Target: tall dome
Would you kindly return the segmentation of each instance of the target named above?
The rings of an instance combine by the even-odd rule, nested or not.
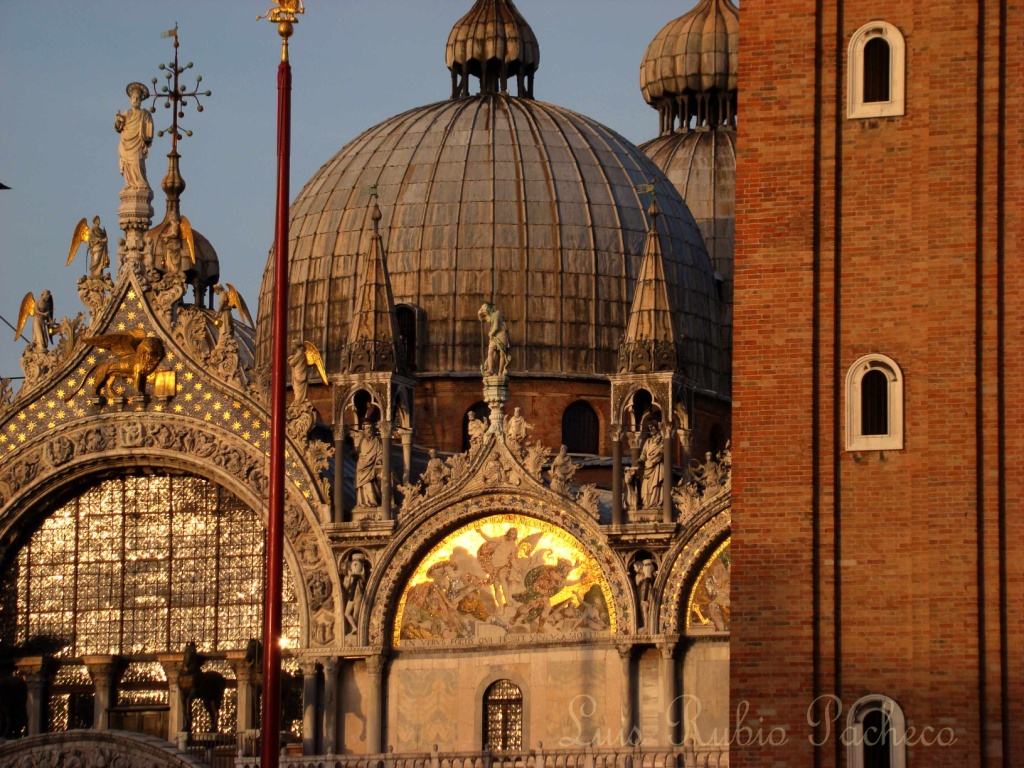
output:
[[[642,151],[607,127],[577,113],[496,88],[486,66],[463,71],[480,78],[481,93],[462,96],[405,112],[371,128],[345,146],[310,179],[291,205],[289,320],[289,344],[310,340],[322,351],[328,373],[340,373],[357,289],[357,262],[370,246],[373,230],[369,192],[375,191],[383,216],[379,224],[395,305],[413,315],[416,338],[411,362],[419,375],[479,372],[482,326],[476,314],[484,302],[494,303],[503,313],[512,334],[512,375],[573,375],[591,378],[616,372],[620,337],[627,322],[648,228],[645,210],[651,187],[664,213],[658,223],[664,246],[664,269],[679,340],[679,367],[699,388],[728,392],[716,285],[701,233],[675,188]],[[464,51],[481,48],[486,41],[469,41],[470,33],[523,41],[534,36],[508,0],[480,0],[452,31]],[[257,354],[260,363],[269,360],[272,271],[267,264],[260,296]],[[473,14],[502,12],[509,23],[501,35]],[[520,51],[517,73],[532,72],[522,63],[539,59]],[[480,58],[456,53],[455,64]]]
[[[627,140],[588,118],[542,102],[493,94],[438,103],[409,111],[369,129],[332,157],[301,191],[291,206],[289,321],[290,341],[311,340],[323,351],[328,371],[337,372],[356,292],[357,257],[369,247],[372,231],[368,190],[375,187],[383,214],[381,227],[395,303],[415,306],[426,317],[419,372],[474,371],[479,367],[481,332],[476,310],[488,300],[501,308],[513,332],[512,372],[602,374],[614,372],[619,336],[626,323],[648,226],[640,188],[652,181],[664,213],[665,273],[677,304],[678,336],[685,340],[685,356],[701,386],[717,389],[722,370],[714,278],[698,228],[675,189],[650,160]],[[268,361],[272,274],[268,268],[263,277],[258,324],[258,359]]]

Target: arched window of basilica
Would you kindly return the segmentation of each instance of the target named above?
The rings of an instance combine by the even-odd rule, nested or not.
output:
[[[562,422],[562,442],[567,448],[569,453],[599,454],[600,424],[597,414],[589,403],[583,400],[579,400],[569,405],[563,413]]]
[[[521,689],[510,680],[503,679],[495,682],[486,689],[483,702],[483,746],[495,752],[518,751],[523,748],[523,695]]]

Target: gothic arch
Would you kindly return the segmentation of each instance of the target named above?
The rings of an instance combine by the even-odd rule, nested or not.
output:
[[[606,542],[603,534],[595,523],[566,513],[563,509],[547,500],[531,494],[493,493],[483,494],[455,502],[439,513],[420,518],[419,523],[399,532],[379,559],[377,568],[371,575],[360,619],[360,644],[376,647],[390,647],[391,631],[396,617],[398,597],[423,557],[447,534],[488,515],[512,514],[530,517],[560,528],[576,538],[596,560],[610,588],[616,614],[618,635],[634,634],[636,630],[636,612],[635,599],[624,563]]]
[[[724,494],[713,499],[711,505],[698,515],[699,527],[687,535],[679,538],[663,558],[657,579],[655,592],[659,601],[657,608],[660,634],[679,635],[685,633],[685,608],[689,591],[705,562],[729,536],[731,531],[730,494]]]

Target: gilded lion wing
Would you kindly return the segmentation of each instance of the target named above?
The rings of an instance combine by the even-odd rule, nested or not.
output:
[[[325,367],[322,357],[317,348],[312,342],[304,341],[305,356],[307,365],[314,365],[323,383],[326,385],[328,384]]]
[[[193,230],[189,221],[186,217],[181,216],[179,220],[180,226],[181,236],[187,246],[190,258],[193,265],[196,263],[196,254]]]
[[[229,306],[237,309],[240,315],[249,327],[256,328],[243,297],[231,283],[226,283],[229,295]]]
[[[119,358],[129,357],[134,354],[140,341],[147,336],[143,329],[139,328],[124,332],[87,337],[82,340],[87,345],[110,350]]]
[[[69,250],[68,258],[65,266],[70,266],[81,244],[89,242],[89,228],[86,218],[82,218],[77,224],[73,233]]]
[[[36,306],[33,293],[29,291],[22,300],[19,310],[14,339],[17,340],[21,335],[27,321],[28,317],[35,314]]]

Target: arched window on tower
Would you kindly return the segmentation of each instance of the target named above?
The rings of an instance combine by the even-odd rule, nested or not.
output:
[[[483,746],[495,752],[518,751],[523,747],[523,695],[521,689],[509,680],[503,679],[495,682],[487,688],[483,700]]]
[[[592,454],[596,455],[600,453],[600,426],[598,416],[588,402],[581,400],[569,405],[563,413],[562,422],[562,442],[567,448],[570,453]]]
[[[890,358],[876,354],[863,356],[849,369],[846,380],[847,415],[846,422],[846,451],[874,450],[898,450],[903,448],[903,380],[899,366]]]
[[[903,115],[905,111],[905,42],[903,36],[894,25],[882,21],[873,21],[857,30],[851,38],[848,50],[847,113],[849,118],[887,117]]]
[[[846,738],[848,753],[848,765],[852,768],[905,768],[906,758],[905,752],[906,734],[905,717],[899,705],[891,698],[877,693],[859,699],[850,709],[847,721]]]

